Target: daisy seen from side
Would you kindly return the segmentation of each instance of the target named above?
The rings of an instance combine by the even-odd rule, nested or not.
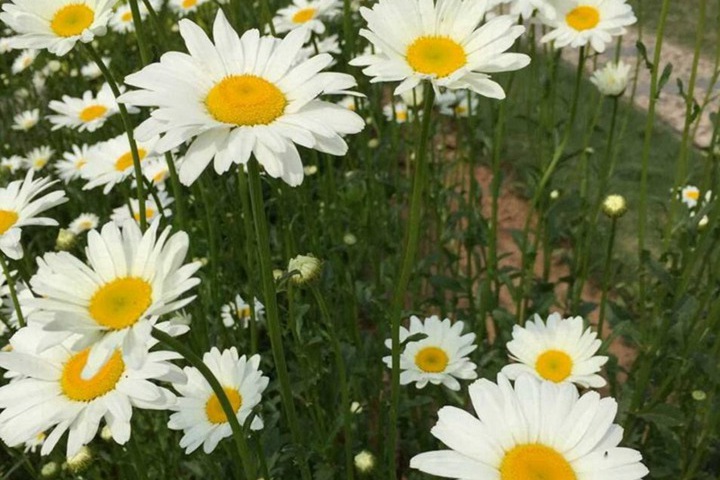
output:
[[[20,113],[14,116],[13,121],[12,129],[18,131],[28,131],[34,127],[39,121],[39,109],[32,109]]]
[[[291,5],[278,10],[277,14],[273,21],[277,33],[282,33],[290,31],[297,28],[306,28],[308,36],[312,32],[321,35],[325,32],[325,26],[323,21],[331,18],[337,14],[341,6],[340,0],[293,0]]]
[[[254,318],[258,319],[262,318],[265,309],[263,304],[256,298],[254,298],[254,304],[251,310],[251,305],[243,299],[244,298],[238,293],[233,301],[222,306],[221,313],[222,320],[225,327],[230,328],[234,326],[239,321],[243,329],[247,328],[252,320],[254,312]]]
[[[536,314],[533,319],[526,322],[525,327],[514,325],[512,333],[512,340],[507,343],[507,348],[512,359],[518,362],[505,366],[501,372],[513,380],[525,373],[531,374],[541,379],[559,383],[573,383],[586,388],[600,388],[606,385],[606,380],[598,374],[603,366],[608,360],[607,356],[596,355],[602,343],[595,332],[589,328],[585,329],[583,317],[562,318],[560,314],[552,313],[545,322]]]
[[[80,145],[73,145],[71,151],[65,152],[63,154],[63,158],[55,162],[54,165],[56,172],[61,179],[66,184],[73,180],[80,178],[82,169],[86,165],[89,153],[89,148],[87,144]]]
[[[334,104],[316,99],[322,94],[331,93],[347,94],[346,89],[356,86],[354,78],[348,74],[321,72],[333,59],[329,54],[321,54],[295,66],[295,59],[303,45],[304,35],[302,31],[291,31],[282,41],[270,36],[260,37],[258,30],[249,30],[239,37],[219,9],[214,24],[214,44],[199,26],[188,20],[180,21],[180,30],[190,53],[171,52],[164,55],[159,63],[151,64],[139,72],[126,77],[126,83],[141,89],[123,94],[118,101],[137,106],[158,107],[138,129],[137,134],[140,141],[158,134],[163,135],[156,147],[160,153],[169,151],[187,141],[192,141],[179,168],[180,181],[186,185],[192,184],[212,160],[217,174],[225,173],[233,164],[246,164],[252,154],[270,177],[280,178],[294,187],[303,181],[303,167],[296,144],[333,155],[345,155],[348,147],[341,135],[362,131],[365,122],[356,114]]]

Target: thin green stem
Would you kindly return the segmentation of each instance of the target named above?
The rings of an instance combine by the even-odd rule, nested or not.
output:
[[[253,212],[257,251],[259,259],[266,311],[267,327],[277,374],[280,385],[281,397],[285,414],[291,431],[292,437],[298,452],[304,444],[293,399],[291,386],[285,357],[276,291],[273,277],[269,235],[258,162],[254,157],[247,163],[251,204]],[[311,476],[308,464],[304,459],[297,459],[301,475],[304,480],[310,480]]]
[[[129,0],[136,37],[143,66],[150,64],[150,56],[147,45],[144,28],[137,0]]]
[[[0,263],[2,266],[3,271],[8,287],[13,304],[18,320],[18,324],[21,328],[26,326],[26,324],[19,301],[17,295],[15,286],[15,282],[10,273],[6,259],[4,253],[0,253]]]
[[[419,244],[421,220],[422,201],[425,188],[428,166],[427,155],[428,145],[430,138],[430,128],[432,108],[434,101],[434,91],[429,81],[425,86],[423,115],[420,136],[417,143],[416,162],[408,223],[402,265],[393,296],[390,310],[392,357],[391,390],[389,427],[386,455],[387,465],[389,469],[388,478],[396,479],[395,455],[398,433],[398,411],[400,383],[400,340],[399,336],[401,315],[411,274],[414,266]]]
[[[598,333],[598,338],[603,339],[603,330],[605,318],[605,314],[607,303],[607,297],[612,269],[612,254],[614,246],[616,234],[617,218],[613,217],[611,221],[611,228],[606,251],[604,267],[603,266],[602,287],[601,298],[600,303],[597,329]]]
[[[185,199],[179,179],[173,156],[171,152],[167,152],[165,155],[165,159],[168,166],[168,170],[170,178],[170,182],[174,197],[175,209],[180,229],[187,232],[188,230],[186,222],[186,210]]]
[[[211,370],[207,366],[200,357],[182,342],[176,339],[165,332],[153,328],[152,333],[153,337],[181,355],[195,368],[199,371],[209,384],[219,401],[231,428],[241,462],[243,471],[247,480],[255,480],[257,477],[255,463],[250,451],[243,429],[238,420],[235,412],[222,386]]]
[[[147,468],[143,461],[142,456],[138,447],[139,436],[136,435],[135,438],[130,439],[130,440],[127,444],[127,448],[131,458],[134,471],[138,480],[147,480],[146,468]]]

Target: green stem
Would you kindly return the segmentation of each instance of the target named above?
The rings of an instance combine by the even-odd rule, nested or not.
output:
[[[140,12],[137,0],[129,0],[129,4],[131,9],[132,17],[141,58],[142,64],[144,66],[150,64],[150,55],[147,47],[147,43],[145,37],[144,26],[143,26]]]
[[[207,366],[200,357],[182,342],[162,331],[154,328],[152,332],[153,337],[181,355],[195,368],[199,371],[209,384],[219,401],[231,428],[241,462],[243,471],[247,480],[253,480],[257,478],[256,472],[255,463],[250,451],[243,429],[238,420],[235,412],[222,386],[211,370]]]
[[[132,461],[133,467],[136,473],[136,478],[140,480],[147,480],[146,470],[147,468],[143,461],[142,456],[138,447],[137,443],[139,439],[137,435],[136,438],[131,439],[127,444],[127,448],[129,452]]]
[[[392,299],[390,311],[392,352],[391,398],[388,439],[387,444],[386,459],[389,470],[389,478],[396,479],[395,455],[398,433],[398,411],[400,382],[400,341],[399,336],[401,315],[411,273],[413,269],[419,244],[421,220],[422,200],[425,188],[428,165],[427,158],[427,149],[430,138],[430,127],[432,108],[434,101],[434,91],[430,82],[425,84],[424,101],[424,107],[420,137],[417,144],[416,165],[414,177],[408,224],[405,242],[404,254],[400,273]]]
[[[137,196],[139,204],[140,226],[143,233],[147,228],[147,222],[145,208],[145,196],[142,179],[142,171],[138,149],[134,137],[134,129],[125,105],[118,102],[119,111],[127,136],[130,147],[136,181]],[[82,43],[91,59],[95,62],[103,74],[115,97],[118,98],[121,94],[117,83],[114,76],[104,63],[101,57],[94,48],[91,43]]]
[[[259,165],[256,159],[252,158],[247,164],[248,172],[250,197],[253,212],[255,232],[265,303],[267,326],[274,360],[280,386],[282,403],[295,445],[299,453],[304,445],[295,408],[282,339],[280,319],[274,280],[272,273],[272,265],[268,227],[259,169]],[[310,480],[311,476],[308,464],[303,458],[297,458],[303,480]]]
[[[4,253],[0,253],[0,263],[2,266],[3,271],[9,290],[10,294],[16,314],[18,318],[18,323],[21,328],[26,326],[26,324],[18,298],[16,293],[15,282],[10,273],[6,259]]]
[[[177,172],[173,157],[171,152],[167,152],[165,155],[165,159],[168,166],[168,170],[170,178],[170,182],[173,193],[175,206],[176,215],[178,219],[180,230],[187,232],[189,231],[186,222],[186,207],[182,189]]]
[[[255,257],[253,253],[255,250],[253,239],[253,215],[250,200],[247,175],[243,168],[238,168],[238,188],[242,206],[242,215],[245,237],[244,245],[247,265],[247,273],[248,279],[251,279],[255,270]],[[250,300],[247,301],[251,305],[253,316],[250,326],[251,352],[254,353],[258,351],[258,330],[256,313],[254,307],[256,294],[253,286],[253,282],[248,282],[250,286],[249,291]]]
[[[612,253],[614,246],[616,233],[617,217],[612,217],[611,228],[606,251],[605,261],[603,269],[602,286],[602,290],[599,310],[598,327],[598,338],[603,339],[603,330],[605,318],[605,313],[607,302],[607,295],[610,281],[612,261]]]

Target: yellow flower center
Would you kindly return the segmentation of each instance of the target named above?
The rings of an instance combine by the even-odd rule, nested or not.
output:
[[[132,151],[128,151],[117,159],[115,165],[115,170],[122,172],[133,165]],[[139,159],[142,161],[146,157],[147,153],[145,149],[139,148],[138,153]]]
[[[10,210],[0,210],[0,235],[5,233],[17,222],[18,218],[18,213],[14,211]]]
[[[535,367],[538,374],[545,379],[558,383],[563,381],[571,374],[573,366],[573,361],[567,353],[557,350],[549,350],[544,352],[537,358]]]
[[[51,21],[50,26],[53,32],[57,35],[63,37],[70,37],[79,35],[93,23],[95,17],[93,10],[83,3],[75,3],[67,5],[56,12]]]
[[[155,213],[155,210],[149,207],[147,207],[145,211],[146,220],[150,220],[154,217]],[[134,219],[138,222],[140,222],[140,213],[136,211],[133,215]]]
[[[225,78],[211,89],[205,100],[206,106],[209,112],[217,121],[242,126],[266,125],[271,123],[283,114],[287,103],[285,96],[275,85],[260,77],[246,74],[229,76]]]
[[[600,12],[596,7],[590,6],[578,6],[566,15],[566,21],[569,26],[578,31],[582,31],[591,29],[597,26],[600,20]]]
[[[38,170],[44,167],[47,163],[48,159],[46,158],[39,158],[33,161],[33,167],[37,170]]]
[[[153,176],[153,182],[155,183],[159,183],[164,182],[168,174],[168,171],[164,170],[157,173]]]
[[[81,159],[77,161],[76,161],[74,166],[75,166],[76,169],[79,170],[86,164],[86,160],[85,159]]]
[[[425,347],[417,352],[415,356],[415,364],[423,371],[429,373],[438,373],[443,372],[449,363],[449,359],[445,351],[437,347]]]
[[[505,454],[500,466],[500,480],[577,480],[576,475],[570,464],[562,455],[552,448],[539,444],[526,444],[516,446]]]
[[[92,105],[85,108],[80,112],[79,117],[82,121],[87,123],[92,121],[101,117],[106,113],[108,109],[104,106],[100,105]]]
[[[213,393],[211,397],[206,401],[205,410],[208,421],[214,424],[219,424],[226,423],[228,419],[216,394]],[[233,388],[225,387],[223,389],[230,402],[232,408],[235,413],[237,413],[242,405],[242,397],[238,390]]]
[[[425,74],[431,74],[441,78],[449,75],[465,65],[467,62],[467,58],[464,48],[459,44],[450,38],[441,36],[423,36],[414,41],[408,48],[406,56],[409,65],[416,71]]]
[[[84,230],[89,230],[93,228],[95,223],[89,220],[86,220],[80,223],[80,228]]]
[[[408,118],[408,115],[406,111],[396,111],[396,121],[401,122],[399,123],[406,122]]]
[[[132,13],[131,11],[127,11],[121,16],[121,20],[124,22],[130,22],[133,20]]]
[[[245,306],[237,310],[237,314],[240,319],[243,319],[251,317],[251,311],[249,306]]]
[[[90,301],[89,310],[90,316],[99,324],[113,330],[119,330],[134,325],[151,304],[152,294],[152,287],[147,281],[136,277],[124,277],[112,281],[104,285],[94,293]]]
[[[305,23],[314,18],[316,13],[316,8],[305,8],[299,10],[293,15],[292,20],[294,23],[301,24]]]
[[[183,8],[188,9],[189,9],[195,6],[196,5],[198,0],[183,0],[182,5]]]
[[[90,347],[70,357],[64,366],[60,382],[63,394],[72,400],[84,402],[91,401],[106,394],[115,388],[125,370],[125,366],[120,351],[116,351],[99,371],[91,378],[87,380],[82,379],[81,374],[88,360]]]
[[[698,201],[697,200],[699,199],[700,195],[700,194],[699,190],[688,190],[686,193],[686,197],[692,200]]]

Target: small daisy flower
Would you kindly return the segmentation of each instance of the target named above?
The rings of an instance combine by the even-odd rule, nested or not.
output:
[[[116,9],[109,21],[109,25],[112,30],[118,33],[123,33],[134,32],[135,28],[134,27],[132,12],[131,8],[129,4],[120,4]],[[145,9],[144,5],[140,4],[139,7],[141,19],[144,19],[147,14],[147,10]]]
[[[39,171],[43,169],[51,159],[55,152],[48,146],[43,146],[35,148],[28,153],[25,159],[26,164],[28,168],[35,171]]]
[[[15,59],[11,67],[12,74],[18,74],[22,72],[31,66],[38,55],[38,51],[33,49],[29,49],[27,50],[23,50],[19,56]]]
[[[2,4],[1,20],[18,34],[12,41],[13,48],[47,49],[56,55],[63,56],[73,48],[77,41],[88,43],[106,33],[106,25],[112,13],[112,0],[11,0]]]
[[[67,201],[64,190],[60,190],[47,193],[41,196],[49,188],[55,183],[48,178],[33,180],[34,170],[29,170],[24,180],[13,181],[5,187],[0,189],[0,249],[4,254],[13,259],[23,258],[23,250],[20,242],[21,234],[21,228],[25,226],[55,226],[59,224],[54,219],[43,217],[37,217],[37,215],[51,208]]]
[[[33,110],[28,110],[14,116],[14,122],[11,128],[18,131],[28,131],[34,127],[39,121],[39,109],[31,109]]]
[[[351,65],[368,67],[362,71],[372,78],[370,82],[402,82],[395,90],[396,95],[418,86],[423,79],[430,81],[437,92],[440,87],[451,89],[470,89],[483,96],[499,99],[505,98],[505,93],[499,84],[491,80],[489,74],[517,70],[529,65],[530,58],[526,54],[504,53],[525,30],[523,26],[517,25],[514,18],[506,15],[498,16],[478,27],[486,12],[487,1],[467,0],[439,0],[435,3],[424,0],[380,0],[370,9],[364,7],[359,11],[368,24],[368,29],[361,30],[360,35],[368,39],[376,48],[375,54],[361,56],[351,61]]]
[[[590,78],[591,82],[596,85],[601,94],[606,96],[617,97],[623,94],[627,87],[630,78],[631,66],[620,60],[618,63],[608,62],[604,68],[596,70]]]
[[[170,8],[177,14],[182,17],[187,15],[197,10],[200,6],[209,0],[170,0],[169,3]]]
[[[446,478],[484,480],[518,480],[523,479],[584,480],[609,479],[640,480],[650,472],[642,463],[642,455],[636,450],[620,447],[623,429],[613,422],[617,413],[617,402],[611,398],[601,398],[597,392],[591,391],[579,396],[576,388],[569,384],[559,385],[524,375],[518,379],[513,388],[506,376],[499,374],[496,384],[486,379],[477,380],[469,388],[469,395],[476,416],[456,407],[446,406],[438,410],[438,421],[430,433],[446,445],[449,449],[422,453],[410,459],[410,467],[432,475]]]
[[[81,67],[80,72],[83,77],[87,79],[92,80],[99,78],[103,75],[101,70],[95,62],[90,62]],[[102,57],[102,60],[105,65],[109,67],[111,60],[109,57]]]
[[[600,388],[606,385],[605,379],[598,374],[609,357],[595,355],[600,347],[602,342],[590,328],[584,329],[583,317],[563,318],[557,313],[552,313],[547,320],[547,324],[536,314],[533,320],[529,320],[524,328],[517,325],[513,327],[512,340],[506,344],[511,358],[521,363],[506,365],[501,372],[513,380],[525,373],[530,373],[538,378],[559,383],[574,383],[586,388]]]
[[[464,91],[448,91],[436,97],[436,103],[439,107],[440,114],[450,116],[454,116],[464,118],[469,116],[471,112],[477,113],[479,105],[479,97],[472,92]]]
[[[0,159],[0,166],[4,169],[8,170],[12,174],[16,173],[19,170],[24,169],[25,165],[25,161],[22,157],[17,155],[13,155],[13,156]]]
[[[142,171],[145,178],[160,190],[165,190],[165,181],[169,178],[170,173],[166,158],[161,157],[157,157],[152,159],[142,162]],[[178,168],[184,158],[175,156],[173,159],[175,167]]]
[[[68,228],[73,234],[77,235],[91,230],[96,229],[99,223],[99,218],[96,214],[90,213],[82,213],[75,219],[71,222]]]
[[[100,232],[93,230],[88,233],[86,253],[88,265],[67,252],[49,253],[38,259],[38,270],[29,283],[38,297],[30,304],[38,308],[37,315],[28,318],[28,324],[39,324],[48,335],[57,337],[57,332],[63,332],[66,337],[72,334],[79,335],[75,349],[91,345],[88,360],[82,372],[83,378],[93,377],[113,355],[117,348],[122,348],[123,362],[138,368],[147,354],[145,347],[158,316],[180,309],[192,301],[194,296],[180,298],[200,281],[192,276],[199,268],[199,263],[183,264],[189,245],[187,233],[179,232],[171,236],[169,227],[157,236],[158,222],[153,223],[143,235],[135,221],[127,221],[120,230],[113,222],[106,223]],[[52,344],[52,337],[46,343]]]
[[[106,82],[95,97],[91,91],[86,91],[81,98],[74,98],[66,95],[62,97],[62,101],[52,100],[48,107],[59,114],[46,117],[54,125],[52,129],[57,130],[64,127],[84,131],[92,132],[103,126],[107,119],[119,112],[119,107],[109,86]]]
[[[438,316],[431,316],[422,321],[417,316],[412,316],[410,320],[410,328],[400,327],[400,343],[404,342],[410,335],[425,334],[426,338],[416,341],[411,341],[406,344],[400,358],[400,384],[405,385],[415,382],[417,388],[424,388],[429,382],[435,385],[442,384],[451,390],[460,391],[460,384],[456,379],[472,380],[477,378],[476,365],[467,358],[468,354],[476,349],[474,333],[462,334],[464,324],[461,320],[452,324],[448,318],[441,321]],[[392,356],[387,356],[382,359],[388,367],[392,368]],[[392,348],[391,340],[387,339],[385,343],[388,348]]]
[[[187,377],[187,383],[173,385],[180,395],[174,408],[177,412],[172,414],[167,427],[174,430],[183,430],[184,434],[179,445],[189,454],[202,445],[205,453],[211,453],[221,440],[232,435],[231,427],[219,400],[205,379],[195,367],[185,367],[184,371]],[[259,370],[261,356],[255,355],[247,359],[245,355],[240,358],[235,347],[221,351],[214,347],[203,356],[203,361],[217,378],[236,413],[238,422],[242,425],[255,407],[260,403],[262,394],[270,380]],[[249,427],[253,430],[263,429],[263,421],[256,416]]]
[[[103,193],[108,195],[112,188],[134,174],[134,164],[130,144],[126,135],[122,134],[114,138],[91,147],[88,152],[87,162],[82,168],[80,173],[82,178],[89,182],[82,189],[87,190],[100,186],[104,186]],[[159,138],[155,137],[143,142],[136,142],[140,161],[144,162],[156,156],[155,146]]]
[[[532,17],[536,10],[546,17],[554,15],[554,9],[550,2],[553,0],[488,0],[488,9],[491,9],[501,5],[505,6],[509,4],[509,11],[505,9],[505,13],[509,13],[512,17],[519,17],[525,20],[529,19]]]
[[[388,121],[394,121],[399,124],[402,124],[412,120],[414,112],[408,108],[407,104],[401,100],[395,100],[394,105],[388,104],[383,107],[383,114]],[[419,115],[422,112],[418,112]]]
[[[63,159],[56,161],[54,166],[58,175],[66,184],[73,180],[77,179],[81,176],[81,171],[84,167],[86,165],[89,153],[89,146],[85,144],[81,146],[75,145],[72,146],[72,151],[63,153]]]
[[[225,327],[230,328],[239,320],[243,328],[247,328],[252,318],[252,313],[250,304],[247,303],[240,294],[237,294],[233,302],[223,305],[221,311],[221,317]],[[254,298],[254,310],[255,318],[258,319],[262,318],[264,311],[264,305],[256,298]]]
[[[351,96],[346,96],[336,103],[340,106],[355,112],[356,110],[357,112],[356,107],[357,97]]]
[[[311,31],[321,36],[325,31],[325,26],[321,19],[329,19],[338,13],[341,4],[339,0],[294,0],[290,6],[280,9],[273,21],[277,33],[284,33],[300,27],[307,29],[308,35]]]
[[[169,217],[172,215],[172,210],[168,207],[173,203],[174,199],[168,195],[166,191],[158,191],[157,196],[162,205],[157,205],[156,200],[150,195],[145,202],[145,213],[147,222],[152,222],[156,219],[162,218],[160,216]],[[131,219],[139,223],[140,219],[139,201],[134,198],[130,198],[130,208],[126,204],[114,209],[110,219],[119,226],[123,225],[127,221]],[[132,213],[130,210],[132,207]]]
[[[551,0],[555,10],[553,17],[543,17],[543,23],[554,29],[542,37],[542,42],[554,42],[556,49],[568,46],[575,48],[590,45],[598,53],[604,52],[607,43],[611,42],[613,37],[624,35],[627,27],[637,22],[631,6],[624,0]]]
[[[281,40],[268,36],[260,37],[258,30],[249,30],[239,37],[219,9],[214,24],[214,45],[199,26],[188,20],[180,20],[180,31],[191,54],[175,53],[163,56],[161,60],[126,78],[126,82],[142,89],[123,94],[118,101],[138,106],[158,107],[138,129],[137,138],[145,141],[154,135],[164,134],[158,145],[158,152],[165,153],[194,138],[179,169],[180,181],[186,185],[191,185],[213,159],[216,173],[223,174],[234,164],[245,165],[252,153],[271,178],[280,177],[291,186],[299,185],[303,179],[302,163],[295,143],[333,155],[345,155],[348,147],[341,135],[362,131],[364,123],[358,115],[329,102],[317,100],[317,96],[328,93],[347,94],[346,89],[354,87],[357,83],[351,75],[320,71],[333,61],[329,54],[321,54],[295,66],[295,59],[303,45],[304,35],[302,31],[293,31]]]
[[[0,39],[0,54],[4,54],[9,53],[12,49],[12,37],[3,37],[1,38]]]
[[[699,189],[695,186],[691,185],[687,185],[681,189],[680,196],[681,202],[691,209],[696,207],[700,198],[701,193]]]
[[[133,407],[138,408],[162,410],[170,408],[175,402],[175,396],[168,390],[153,384],[150,380],[181,381],[184,377],[180,369],[168,361],[179,358],[174,352],[159,351],[150,353],[137,369],[125,363],[119,350],[114,351],[106,364],[95,375],[84,379],[81,374],[88,360],[89,348],[73,352],[67,341],[37,354],[43,336],[35,327],[24,327],[11,338],[12,352],[0,352],[0,366],[23,377],[0,388],[0,438],[10,446],[20,445],[46,433],[41,449],[42,456],[49,454],[63,435],[68,432],[66,455],[70,458],[97,435],[100,420],[104,419],[116,443],[123,444],[129,440],[131,431],[131,419]],[[150,348],[152,341],[145,348]]]

